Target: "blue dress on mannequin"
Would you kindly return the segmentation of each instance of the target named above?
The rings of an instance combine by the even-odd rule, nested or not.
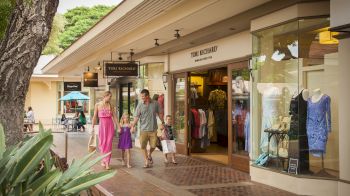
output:
[[[312,102],[311,98],[308,99],[307,116],[307,132],[309,148],[310,153],[315,156],[319,157],[326,152],[326,147],[328,136],[328,134],[331,130],[331,117],[330,104],[331,98],[327,95],[323,95],[320,100],[316,102]]]

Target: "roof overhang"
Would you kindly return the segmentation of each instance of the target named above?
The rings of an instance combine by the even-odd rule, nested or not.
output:
[[[250,28],[250,21],[253,19],[277,10],[305,1],[301,0],[278,1],[260,0],[251,0],[247,1],[233,0],[193,0],[189,1],[179,0],[155,0],[149,1],[134,0],[130,1],[125,1],[79,39],[70,47],[52,61],[43,69],[44,73],[50,73],[62,75],[80,75],[85,67],[96,65],[99,61],[108,60],[117,60],[118,53],[128,54],[129,50],[133,48],[137,59],[149,56],[159,56],[190,48],[234,34]],[[174,29],[180,29],[181,39],[174,38]],[[155,47],[154,42],[155,38],[159,39],[160,46]],[[124,60],[128,55],[123,55]]]

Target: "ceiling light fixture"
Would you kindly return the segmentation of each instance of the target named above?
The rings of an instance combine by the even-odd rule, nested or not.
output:
[[[133,61],[132,58],[135,53],[134,54],[133,49],[130,49],[130,61]]]
[[[118,60],[121,61],[123,60],[122,55],[122,53],[119,53],[119,57]]]
[[[175,32],[174,37],[176,37],[178,40],[181,36],[179,33],[180,30],[177,29],[175,30],[176,34]]]
[[[160,45],[158,42],[159,39],[154,39],[155,41],[155,45],[156,47]]]

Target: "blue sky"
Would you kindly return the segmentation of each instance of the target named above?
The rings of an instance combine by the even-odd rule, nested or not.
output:
[[[106,5],[110,6],[111,5],[115,5],[119,4],[122,0],[60,0],[57,12],[62,14],[66,12],[67,10],[72,9],[76,7],[82,6],[91,7],[95,5]]]

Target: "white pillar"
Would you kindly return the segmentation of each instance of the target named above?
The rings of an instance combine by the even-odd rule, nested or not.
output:
[[[348,183],[342,182],[339,183],[339,190],[338,195],[344,196],[346,195],[350,195],[350,152],[350,120],[349,116],[350,110],[350,88],[349,90],[350,80],[350,38],[346,39],[340,40],[339,49],[339,69],[340,67],[339,76],[339,85],[340,89],[339,94],[339,153],[340,179],[345,181]]]

